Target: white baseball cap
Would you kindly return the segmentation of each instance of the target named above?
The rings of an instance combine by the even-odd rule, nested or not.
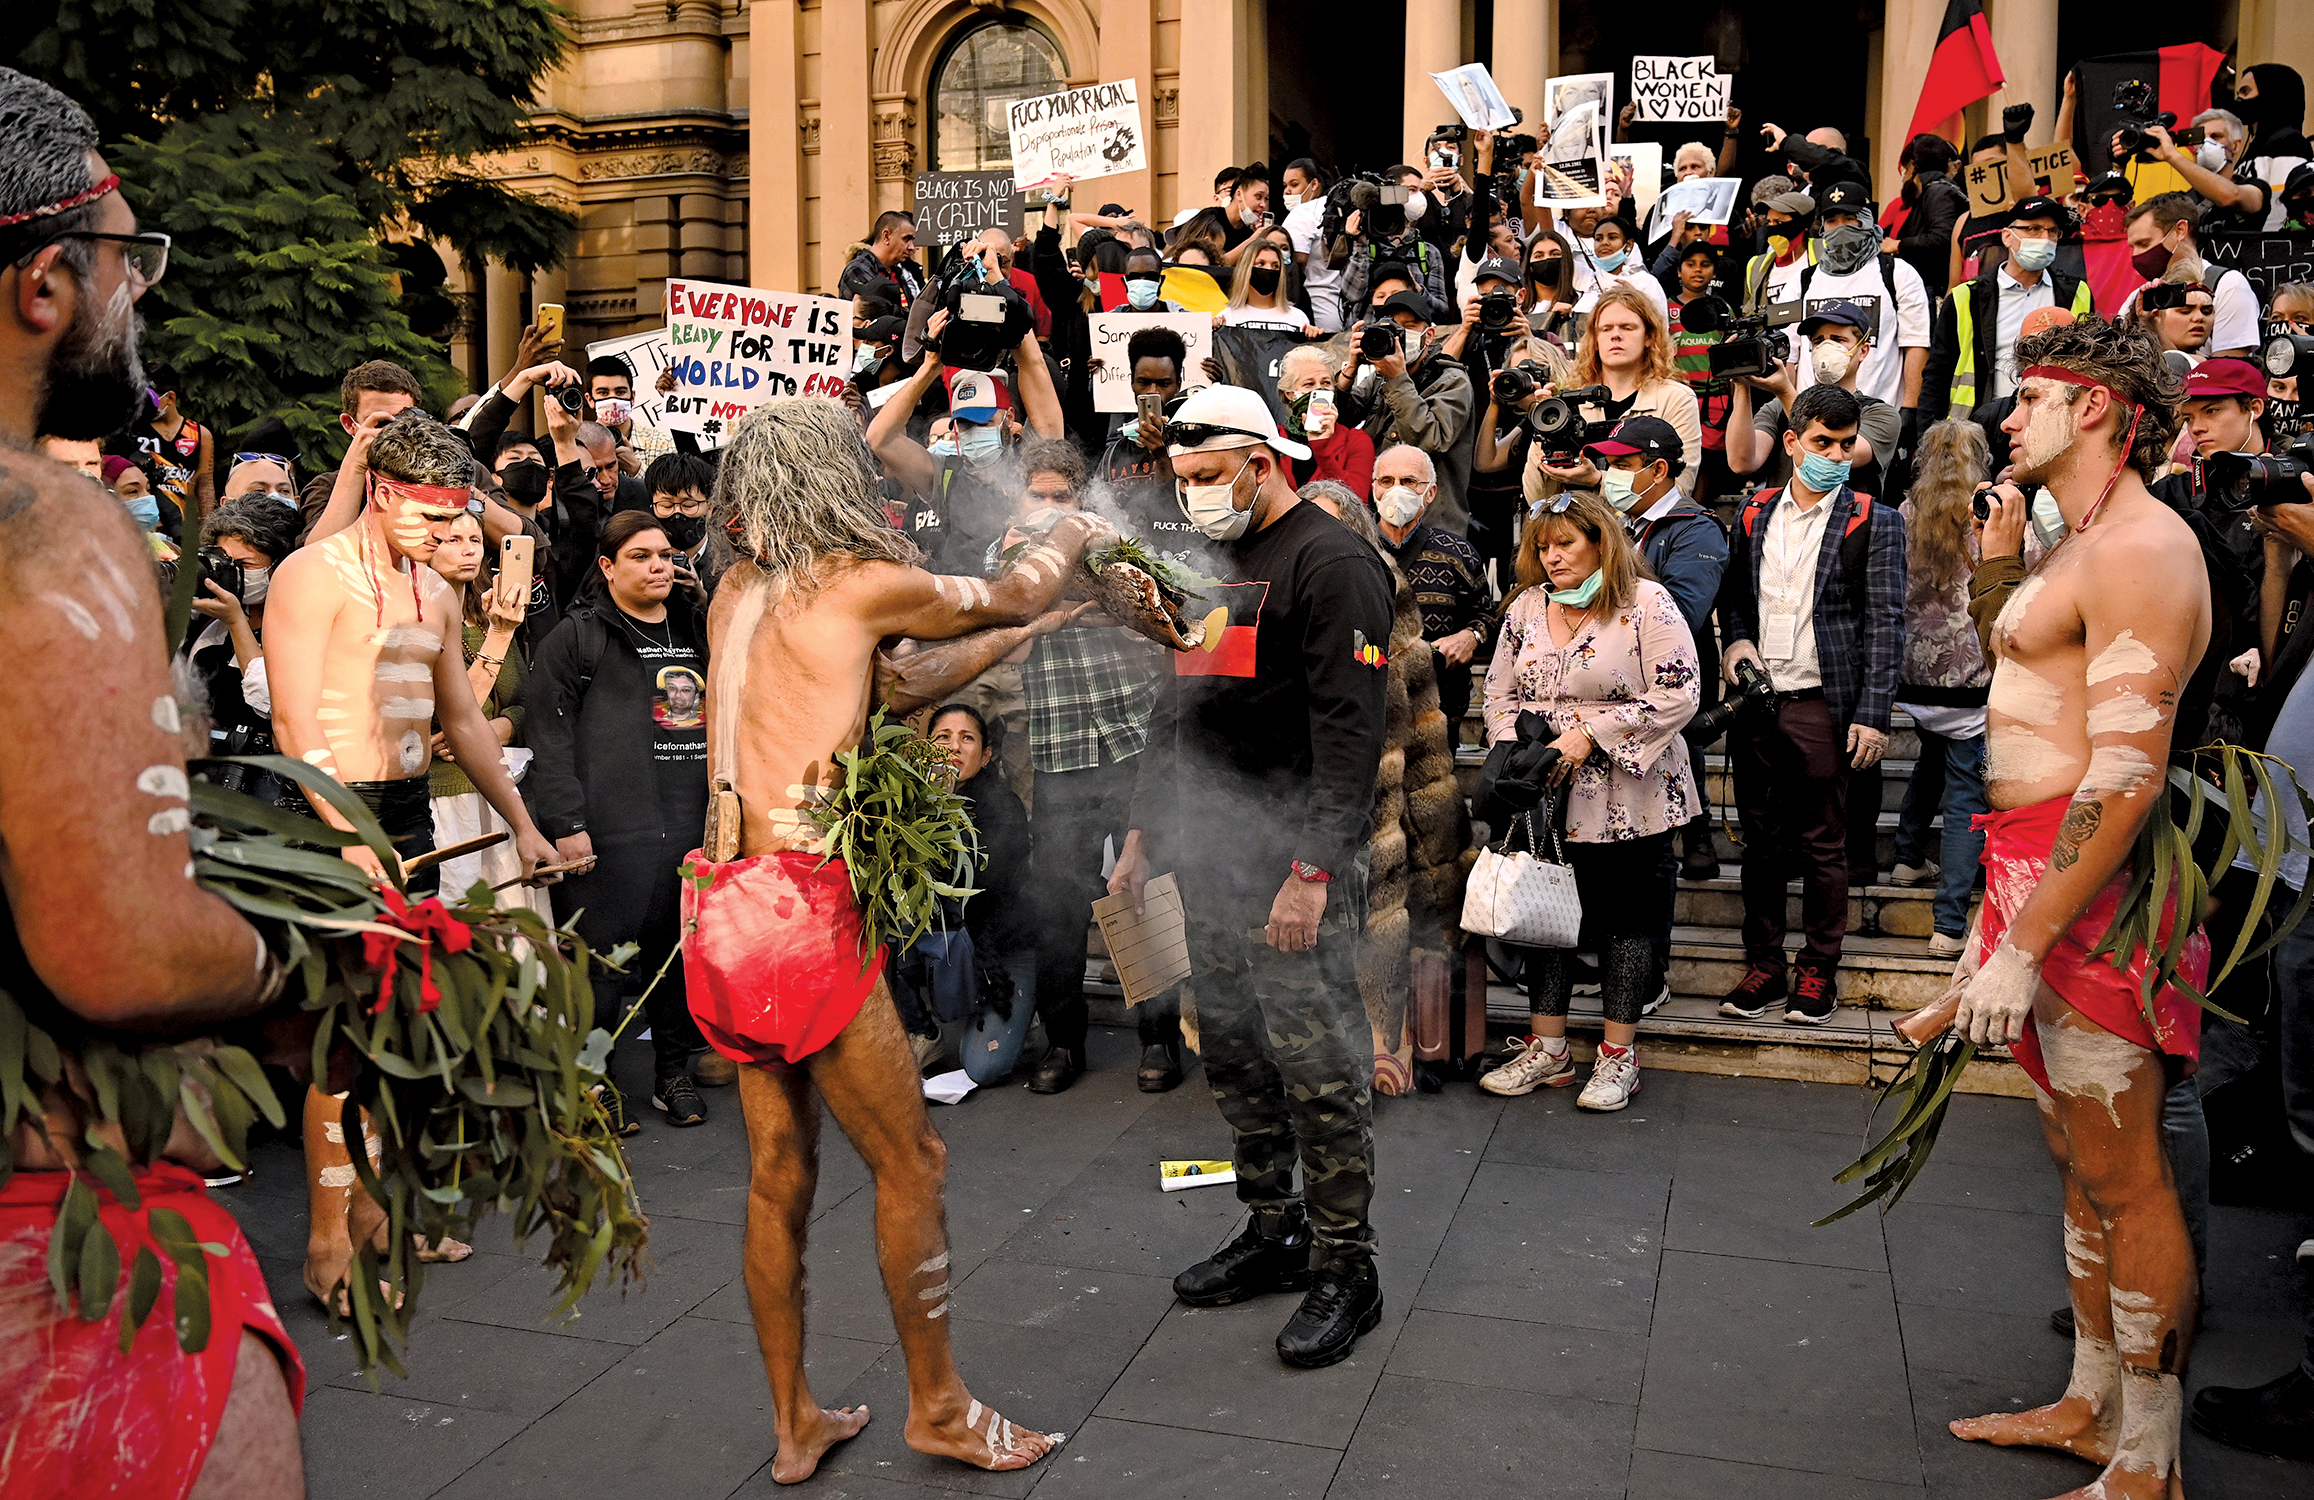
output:
[[[1263,397],[1246,387],[1216,383],[1193,391],[1170,417],[1167,428],[1169,454],[1222,450],[1261,444],[1290,457],[1306,460],[1312,456],[1308,446],[1285,435]],[[1183,428],[1211,428],[1194,443],[1172,440]]]

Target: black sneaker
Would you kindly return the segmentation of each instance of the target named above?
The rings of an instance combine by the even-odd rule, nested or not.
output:
[[[2068,1304],[2050,1313],[2048,1321],[2053,1331],[2070,1340],[2076,1337],[2077,1331],[2074,1309]]]
[[[596,1087],[598,1100],[604,1111],[612,1135],[623,1138],[639,1133],[640,1123],[628,1115],[623,1093],[607,1078]]]
[[[1074,1050],[1058,1046],[1049,1048],[1034,1070],[1027,1084],[1029,1091],[1040,1094],[1051,1095],[1066,1091],[1084,1073],[1083,1063]]]
[[[1318,1368],[1335,1364],[1353,1353],[1357,1340],[1378,1325],[1384,1303],[1377,1275],[1370,1269],[1355,1279],[1332,1271],[1318,1276],[1297,1310],[1277,1338],[1276,1349],[1283,1363],[1300,1368]]]
[[[1170,1091],[1181,1082],[1183,1074],[1178,1043],[1153,1043],[1145,1045],[1137,1073],[1137,1086],[1140,1092],[1153,1094]]]
[[[706,1123],[707,1113],[696,1086],[688,1073],[683,1073],[660,1079],[655,1083],[651,1101],[653,1106],[666,1114],[670,1124],[686,1128]]]
[[[2192,1425],[2204,1435],[2232,1447],[2286,1459],[2314,1459],[2314,1384],[2296,1367],[2282,1377],[2255,1388],[2208,1387],[2197,1393],[2192,1404]]]
[[[1784,1020],[1790,1024],[1821,1025],[1833,1018],[1838,1008],[1836,985],[1832,974],[1803,967],[1798,970],[1795,982],[1795,994],[1784,1014]]]
[[[1786,1000],[1788,993],[1786,977],[1782,966],[1754,963],[1736,988],[1724,997],[1718,1008],[1721,1015],[1747,1019],[1759,1019]]]
[[[1310,1285],[1309,1257],[1311,1238],[1305,1219],[1293,1218],[1282,1234],[1264,1235],[1257,1225],[1250,1225],[1240,1236],[1210,1258],[1178,1274],[1172,1283],[1178,1298],[1194,1307],[1224,1306],[1273,1292],[1302,1290]]]

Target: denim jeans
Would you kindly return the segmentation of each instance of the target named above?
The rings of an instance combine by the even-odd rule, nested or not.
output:
[[[1950,738],[1917,728],[1920,750],[1901,808],[1895,848],[1895,862],[1918,866],[1925,855],[1930,821],[1942,809],[1943,822],[1939,880],[1933,906],[1935,931],[1956,938],[1967,931],[1969,902],[1981,860],[1984,835],[1972,826],[1972,817],[1989,810],[1983,779],[1985,737]]]
[[[1001,1018],[991,1010],[978,1011],[967,1025],[960,1046],[962,1064],[969,1078],[978,1087],[1003,1081],[1014,1068],[1036,1011],[1038,953],[1031,947],[1005,956],[1005,970],[1016,986],[1009,1019]]]

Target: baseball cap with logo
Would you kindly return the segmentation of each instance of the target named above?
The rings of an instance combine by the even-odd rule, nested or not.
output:
[[[1623,418],[1606,437],[1587,446],[1586,451],[1611,458],[1637,454],[1649,460],[1665,459],[1675,463],[1684,463],[1684,443],[1676,429],[1663,419],[1648,414]]]
[[[950,413],[955,419],[982,425],[994,420],[1003,403],[1001,377],[990,372],[959,369],[951,372],[949,384]]]

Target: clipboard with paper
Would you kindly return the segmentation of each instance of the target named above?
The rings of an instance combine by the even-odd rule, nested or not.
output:
[[[1136,913],[1130,893],[1103,896],[1093,903],[1093,913],[1108,948],[1129,1008],[1156,997],[1191,974],[1184,911],[1175,875],[1169,872],[1149,879],[1144,885],[1142,910]]]

